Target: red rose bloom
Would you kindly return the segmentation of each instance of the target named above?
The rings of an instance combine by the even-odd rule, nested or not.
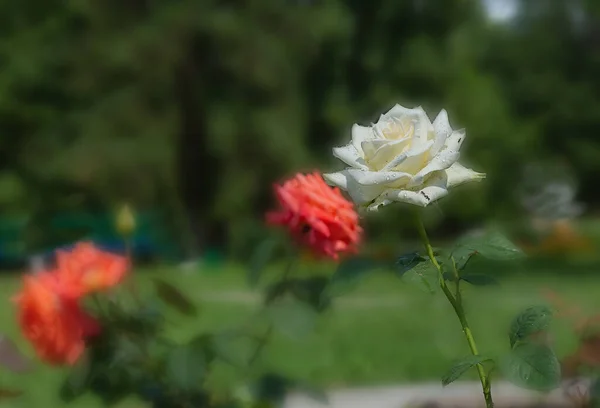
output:
[[[70,251],[57,251],[57,261],[56,270],[57,278],[62,282],[62,286],[65,291],[65,295],[75,298],[79,298],[90,293],[101,291],[114,286],[121,282],[129,268],[129,262],[125,257],[102,251],[96,248],[93,244],[84,242],[85,243],[79,243]]]
[[[311,249],[313,253],[330,257],[337,260],[340,253],[351,252],[356,252],[362,230],[359,224],[359,218],[351,202],[345,199],[338,188],[333,188],[327,185],[319,173],[315,173],[306,175],[300,174],[282,184],[274,186],[276,196],[281,206],[279,210],[267,213],[267,220],[269,224],[286,226],[294,238]]]
[[[55,272],[44,272],[34,275],[25,275],[22,290],[16,297],[15,301],[18,307],[18,321],[23,334],[32,344],[41,360],[53,365],[72,365],[79,359],[85,348],[85,339],[100,332],[100,328],[96,320],[82,310],[76,300],[64,298],[60,294],[61,288]]]

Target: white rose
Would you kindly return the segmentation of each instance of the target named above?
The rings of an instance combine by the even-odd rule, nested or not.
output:
[[[408,203],[423,207],[447,195],[449,189],[465,182],[481,180],[486,175],[466,168],[458,163],[460,148],[465,138],[465,129],[453,131],[449,123],[447,112],[442,110],[432,124],[427,115],[421,107],[410,109],[397,105],[381,116],[377,123],[369,127],[354,125],[352,129],[352,140],[350,144],[332,149],[335,156],[351,167],[339,172],[324,174],[324,178],[331,184],[346,190],[355,203],[373,210],[396,201]]]

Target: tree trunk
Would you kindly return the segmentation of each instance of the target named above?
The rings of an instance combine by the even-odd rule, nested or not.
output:
[[[188,56],[176,70],[176,98],[178,102],[180,114],[180,130],[178,135],[177,174],[180,195],[184,214],[182,218],[189,236],[185,244],[188,257],[196,257],[205,251],[207,247],[222,247],[226,244],[222,223],[211,218],[211,212],[221,179],[218,171],[221,160],[209,152],[206,116],[202,94],[210,77],[208,66],[210,59],[206,59],[208,45],[206,41],[198,41],[191,47]]]

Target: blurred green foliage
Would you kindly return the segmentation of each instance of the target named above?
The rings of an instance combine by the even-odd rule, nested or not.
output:
[[[518,204],[513,195],[523,167],[535,159],[563,161],[571,165],[583,187],[580,198],[594,206],[600,195],[593,187],[600,167],[600,146],[596,134],[600,129],[600,33],[597,27],[600,10],[595,0],[567,0],[523,1],[516,19],[503,24],[490,23],[479,0],[361,0],[292,1],[288,0],[205,0],[53,1],[1,2],[0,71],[0,214],[25,217],[37,225],[57,212],[103,211],[126,199],[141,209],[160,208],[173,223],[169,227],[191,255],[208,242],[237,248],[257,234],[255,221],[271,204],[271,184],[296,170],[335,169],[342,165],[331,157],[330,147],[347,142],[352,123],[370,123],[395,103],[424,106],[432,117],[442,108],[448,109],[452,126],[469,130],[464,162],[489,174],[487,181],[448,198],[443,205],[445,230],[499,215],[513,217]],[[370,229],[374,236],[394,222],[401,227],[406,217],[389,213],[385,221],[375,216]]]

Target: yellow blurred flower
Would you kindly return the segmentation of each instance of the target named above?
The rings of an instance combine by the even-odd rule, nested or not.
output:
[[[127,237],[132,235],[135,230],[136,226],[135,214],[131,208],[128,204],[123,204],[117,213],[116,220],[116,229],[118,233],[122,236]]]

